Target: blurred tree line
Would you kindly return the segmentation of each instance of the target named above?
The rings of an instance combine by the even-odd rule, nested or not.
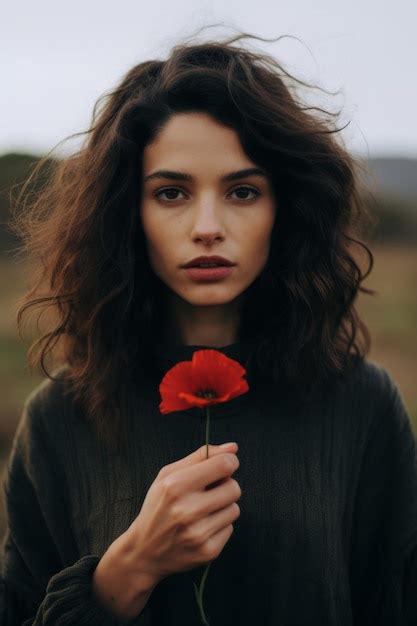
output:
[[[23,184],[30,176],[35,166],[39,161],[41,157],[37,155],[21,153],[10,153],[0,156],[0,257],[4,259],[10,257],[13,250],[19,246],[20,242],[14,233],[9,227],[9,220],[11,216],[11,209],[18,196]],[[54,159],[49,159],[41,173],[29,186],[30,193],[36,193],[46,181],[46,171],[49,165],[53,165]]]

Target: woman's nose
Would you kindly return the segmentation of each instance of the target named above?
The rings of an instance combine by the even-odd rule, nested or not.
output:
[[[194,236],[201,236],[213,238],[222,234],[223,228],[219,214],[218,208],[214,202],[206,202],[204,203],[200,203],[195,209],[193,216],[193,223],[192,228]]]

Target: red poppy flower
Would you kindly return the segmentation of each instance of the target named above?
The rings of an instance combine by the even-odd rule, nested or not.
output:
[[[249,390],[248,382],[242,378],[247,372],[237,361],[228,357],[218,350],[212,349],[195,350],[191,361],[182,361],[173,366],[164,376],[159,386],[162,400],[159,407],[161,413],[167,413],[195,407],[206,408],[206,458],[208,458],[209,436],[209,406],[215,404],[222,403],[245,393]],[[195,596],[203,623],[209,625],[204,611],[202,598],[204,586],[211,563],[211,560],[206,567],[199,587],[194,583]]]
[[[182,361],[173,366],[165,375],[160,383],[159,388],[162,400],[159,407],[161,413],[167,413],[195,407],[203,408],[215,404],[226,402],[248,391],[249,387],[248,382],[243,377],[246,373],[246,369],[235,360],[228,357],[220,351],[212,349],[195,350],[191,361]]]

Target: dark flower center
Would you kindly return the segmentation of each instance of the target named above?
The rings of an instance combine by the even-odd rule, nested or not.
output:
[[[201,397],[207,399],[213,399],[217,397],[217,396],[216,392],[210,389],[206,389],[204,390],[199,390],[194,394],[198,397]]]

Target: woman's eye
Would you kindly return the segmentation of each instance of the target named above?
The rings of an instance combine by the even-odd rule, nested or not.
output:
[[[177,192],[184,193],[179,189],[175,188],[171,187],[172,188],[167,188],[160,190],[155,193],[155,197],[160,198],[160,195],[166,193],[179,193]],[[170,201],[174,201],[178,199],[177,197],[171,197],[167,200]],[[166,198],[162,198],[163,201]]]
[[[154,196],[168,202],[178,200],[178,197],[172,197],[172,194],[168,199],[164,198],[161,198],[161,194],[184,193],[180,189],[173,187],[169,187],[171,188],[167,188],[157,191]],[[243,200],[251,200],[259,196],[260,192],[256,189],[251,187],[245,186],[240,186],[232,191],[231,193],[242,192],[242,190],[244,194],[250,192],[254,194],[254,197],[251,198],[246,196],[244,197],[239,197],[236,199]]]
[[[237,199],[245,200],[249,199],[253,199],[259,196],[260,192],[256,189],[251,187],[245,186],[240,186],[232,191],[231,193],[240,192],[243,190],[244,193],[251,192],[254,194],[254,198],[240,197]]]

